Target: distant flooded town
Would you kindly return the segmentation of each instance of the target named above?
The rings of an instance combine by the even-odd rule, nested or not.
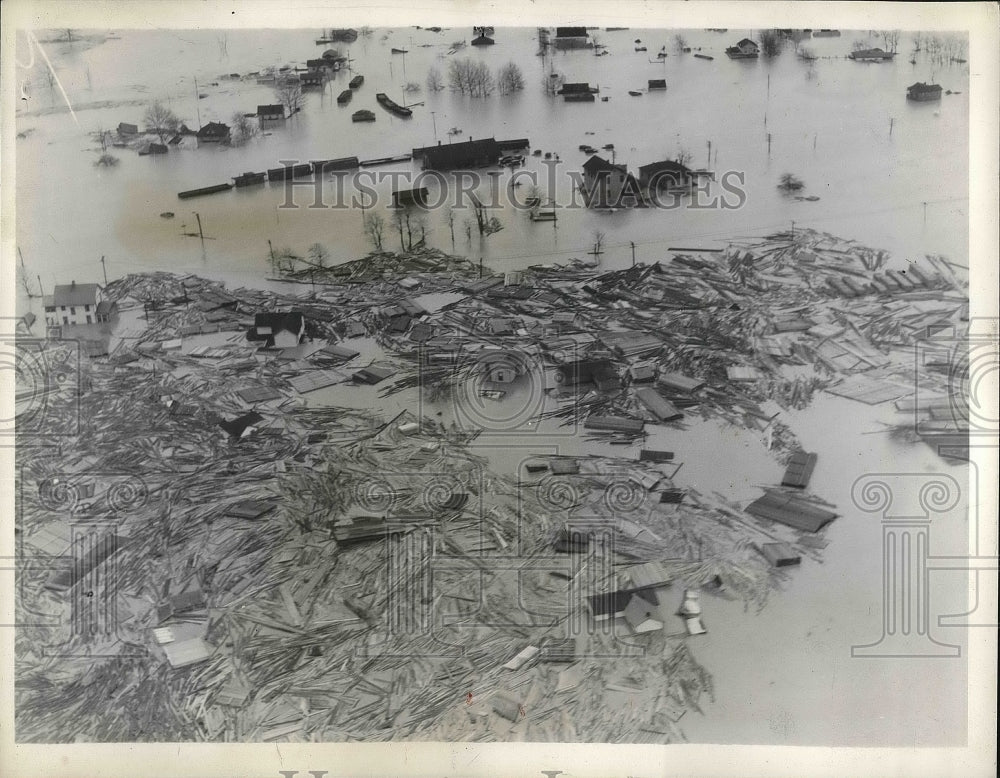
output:
[[[845,746],[959,745],[966,742],[966,633],[947,620],[968,610],[966,579],[935,577],[929,625],[927,560],[967,545],[970,436],[979,422],[969,407],[969,52],[965,34],[900,30],[420,26],[271,30],[19,30],[16,39],[16,313],[7,335],[16,369],[17,593],[15,738],[21,743],[511,741],[668,744],[681,742]],[[914,684],[912,657],[952,657]],[[912,509],[892,515],[880,495]]]

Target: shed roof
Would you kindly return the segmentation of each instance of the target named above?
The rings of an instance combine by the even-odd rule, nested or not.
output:
[[[51,304],[58,306],[80,306],[88,304],[96,304],[97,293],[99,288],[97,284],[78,284],[74,282],[68,285],[55,285]]]

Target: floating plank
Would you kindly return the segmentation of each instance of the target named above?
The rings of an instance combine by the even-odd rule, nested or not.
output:
[[[643,387],[636,390],[635,395],[638,400],[655,416],[661,421],[674,421],[683,418],[683,414],[679,412],[677,408],[651,387]]]
[[[747,506],[746,512],[757,517],[772,520],[804,531],[815,532],[837,517],[836,513],[820,508],[801,498],[784,493],[771,491]]]
[[[844,379],[837,384],[825,387],[828,393],[854,400],[871,405],[879,404],[900,398],[914,393],[914,387],[901,384],[897,384],[891,381],[879,381],[863,375],[854,375]]]
[[[614,416],[599,416],[595,415],[586,418],[584,426],[587,429],[606,431],[614,431],[638,434],[644,430],[644,422],[640,420]]]
[[[801,451],[797,451],[792,454],[781,482],[782,486],[805,488],[808,484],[817,461],[817,454]]]
[[[800,564],[801,558],[788,543],[780,542],[775,543],[766,543],[761,546],[761,552],[773,566],[778,567],[796,565]]]
[[[576,641],[571,638],[559,639],[549,638],[542,650],[541,661],[546,662],[561,662],[570,663],[576,660]]]
[[[237,391],[237,393],[244,402],[251,404],[259,403],[281,398],[282,394],[272,387],[266,386],[260,386],[258,387],[251,387]]]
[[[344,373],[334,370],[317,370],[305,373],[301,375],[290,378],[289,383],[295,390],[301,393],[306,393],[320,389],[328,386],[346,381],[349,378]]]
[[[268,500],[251,500],[253,499],[239,502],[229,507],[226,511],[226,516],[251,520],[259,518],[275,508],[276,503]]]
[[[209,659],[211,653],[209,645],[200,638],[193,638],[188,640],[163,644],[163,649],[168,661],[173,668],[185,667]]]
[[[525,664],[539,654],[540,650],[538,647],[529,645],[522,650],[508,662],[503,665],[503,669],[514,670],[518,670]]]
[[[642,449],[640,452],[639,461],[664,462],[669,462],[673,460],[674,456],[674,452],[670,451],[662,451],[658,450]]]

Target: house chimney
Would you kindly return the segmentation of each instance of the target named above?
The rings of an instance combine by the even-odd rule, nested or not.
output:
[[[438,141],[438,146],[441,146],[441,142],[442,143],[439,139]]]
[[[75,287],[75,281],[74,279],[71,283],[71,289],[74,289]]]

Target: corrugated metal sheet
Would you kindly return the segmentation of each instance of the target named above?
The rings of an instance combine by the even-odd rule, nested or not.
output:
[[[802,498],[772,490],[746,507],[746,512],[757,517],[772,520],[804,531],[815,532],[837,517],[836,513],[820,508]]]
[[[640,420],[614,416],[590,416],[586,420],[584,425],[586,429],[627,432],[628,433],[639,433],[643,431],[644,427],[644,422]]]
[[[635,391],[636,398],[655,416],[661,421],[673,421],[683,418],[683,414],[671,403],[659,394],[656,390],[651,387],[643,387]]]
[[[796,451],[791,456],[781,483],[784,486],[803,488],[807,486],[817,461],[817,454],[801,451]]]

